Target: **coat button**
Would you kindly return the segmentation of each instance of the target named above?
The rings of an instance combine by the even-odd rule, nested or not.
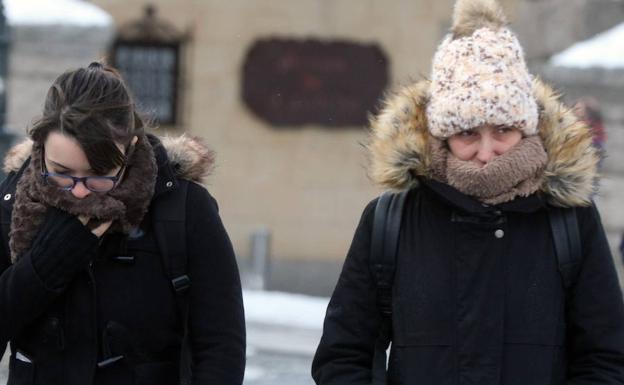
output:
[[[6,201],[10,200],[12,195],[11,194],[7,194],[4,196],[4,200]]]
[[[499,229],[497,230],[496,230],[494,234],[496,238],[498,238],[499,239],[504,237],[504,231],[500,229]]]
[[[171,188],[173,186],[173,182],[172,181],[168,181],[166,184],[166,187]]]

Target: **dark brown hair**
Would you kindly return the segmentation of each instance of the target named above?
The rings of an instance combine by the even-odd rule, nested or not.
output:
[[[104,174],[126,162],[126,157],[116,144],[120,144],[127,148],[134,135],[140,136],[144,131],[146,125],[137,112],[131,95],[120,73],[112,67],[94,61],[86,68],[82,68],[62,74],[54,81],[46,96],[42,117],[33,124],[28,133],[36,144],[43,145],[50,132],[56,131],[76,139],[85,153],[91,167],[97,174]]]

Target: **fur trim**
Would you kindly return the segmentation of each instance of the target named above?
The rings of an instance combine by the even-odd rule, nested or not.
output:
[[[401,89],[395,94],[386,99],[384,107],[378,116],[372,118],[371,124],[372,132],[367,148],[371,156],[369,173],[372,180],[391,190],[401,190],[415,187],[418,183],[417,176],[429,176],[429,156],[427,152],[429,136],[425,110],[429,85],[429,81],[423,81]]]
[[[369,155],[369,175],[374,182],[384,188],[396,191],[409,189],[418,185],[418,177],[431,177],[431,152],[428,145],[430,139],[425,111],[428,98],[429,81],[422,81],[404,88],[388,98],[382,111],[371,122],[371,132],[367,148]],[[560,101],[560,96],[549,87],[536,79],[533,83],[533,89],[540,111],[538,131],[548,155],[548,161],[540,181],[540,190],[553,205],[568,207],[589,205],[596,186],[598,155],[592,144],[592,138],[590,129],[576,117],[571,109],[564,106]]]
[[[23,140],[16,145],[9,149],[9,150],[5,156],[3,168],[4,173],[7,174],[13,171],[18,171],[32,152],[33,141],[28,138]]]
[[[214,164],[214,152],[207,147],[201,138],[184,134],[177,137],[165,137],[161,138],[162,144],[166,149],[170,161],[174,166],[179,176],[185,179],[201,183],[211,174]]]
[[[491,29],[496,30],[507,25],[508,21],[501,7],[496,0],[458,0],[455,5],[453,16],[453,25],[451,30],[455,39],[471,35],[477,30],[481,28],[487,27]]]
[[[571,108],[565,107],[559,100],[561,96],[548,86],[536,80],[534,89],[535,95],[542,108],[538,130],[548,154],[549,158],[544,174],[544,181],[542,187],[542,191],[551,198],[551,203],[560,206],[585,206],[591,204],[591,197],[596,191],[598,175],[597,167],[600,157],[596,149],[593,145],[593,138],[590,128],[575,115]]]
[[[214,153],[206,146],[201,138],[191,136],[184,134],[178,137],[166,137],[160,138],[170,161],[181,178],[188,179],[199,183],[203,183],[213,170],[214,160]],[[33,143],[31,139],[27,138],[10,149],[5,157],[3,171],[8,174],[13,171],[17,171],[31,154]]]

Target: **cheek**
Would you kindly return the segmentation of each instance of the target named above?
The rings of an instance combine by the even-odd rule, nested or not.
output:
[[[458,138],[451,137],[448,141],[449,148],[451,153],[456,157],[461,160],[465,161],[470,160],[475,156],[476,152],[476,146],[472,143],[468,143]]]
[[[522,137],[522,135],[518,132],[514,132],[512,135],[506,136],[503,140],[499,142],[499,145],[501,149],[500,153],[504,153],[508,151],[521,141]]]

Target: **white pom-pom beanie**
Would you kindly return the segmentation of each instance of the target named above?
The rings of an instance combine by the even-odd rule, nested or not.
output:
[[[526,136],[537,134],[538,111],[532,87],[532,77],[529,73],[524,58],[523,51],[515,35],[506,26],[507,22],[501,9],[495,0],[457,0],[452,31],[444,39],[438,48],[433,60],[429,100],[426,111],[430,133],[437,138],[445,139],[457,133],[484,125],[502,125],[519,129]]]

